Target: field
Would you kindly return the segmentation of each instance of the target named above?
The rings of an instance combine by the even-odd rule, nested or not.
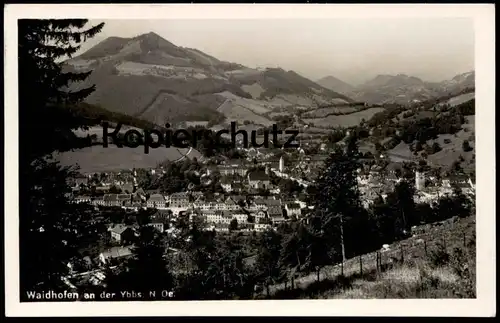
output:
[[[387,151],[387,153],[391,159],[391,160],[395,162],[399,162],[413,159],[414,158],[413,154],[410,149],[408,144],[407,144],[402,141],[397,145],[397,146],[392,149]]]
[[[463,94],[460,95],[449,99],[448,101],[444,102],[444,104],[448,104],[453,107],[454,106],[464,103],[475,98],[475,93],[473,92],[469,93]]]
[[[462,130],[453,135],[447,134],[439,135],[437,139],[428,141],[428,144],[432,144],[433,142],[437,142],[443,150],[428,156],[428,160],[431,164],[444,167],[449,166],[455,161],[459,159],[461,155],[468,166],[473,164],[472,158],[475,153],[475,140],[474,136],[475,120],[475,116],[466,116],[467,123],[462,126]],[[468,140],[470,145],[473,149],[468,152],[464,152],[462,146],[464,140]],[[450,143],[445,143],[446,139]]]
[[[158,163],[167,160],[175,161],[181,159],[189,151],[188,158],[200,158],[201,154],[197,151],[193,149],[184,149],[160,147],[155,149],[150,149],[149,154],[144,154],[144,147],[132,148],[119,148],[113,145],[111,145],[106,148],[99,146],[94,146],[67,152],[60,153],[55,155],[55,159],[59,161],[62,166],[68,166],[79,165],[81,173],[87,173],[113,171],[136,168],[152,168],[156,167]]]
[[[265,91],[260,84],[256,83],[255,83],[251,85],[243,85],[241,86],[242,90],[250,94],[254,99],[259,98],[261,94]]]
[[[106,149],[101,144],[81,149],[55,154],[55,159],[59,161],[63,166],[72,166],[78,164],[81,172],[86,173],[109,171],[114,171],[123,169],[140,168],[151,168],[156,167],[158,163],[167,160],[174,161],[184,157],[187,153],[187,158],[200,158],[201,154],[196,149],[172,148],[161,147],[154,149],[150,149],[149,154],[144,154],[144,147],[132,148],[119,148],[110,143]],[[81,130],[74,131],[77,135],[83,137],[87,135],[96,135],[98,142],[102,142],[103,128],[98,126],[90,127],[87,131]],[[122,126],[120,133],[123,133],[129,129],[139,129],[134,127]],[[111,133],[115,130],[111,127],[107,130]]]
[[[346,127],[350,127],[355,126],[360,124],[362,120],[368,120],[375,114],[384,110],[383,108],[372,108],[346,115],[331,115],[325,118],[303,119],[303,121],[307,123],[311,123],[318,127],[337,127],[341,126]]]
[[[260,124],[266,126],[272,125],[272,122],[266,118],[257,114],[248,108],[237,104],[228,100],[219,107],[217,111],[221,113],[230,121],[242,121],[247,120],[251,122],[256,124]]]
[[[341,275],[341,265],[325,267],[320,273],[320,280],[318,283],[316,274],[311,274],[304,277],[295,279],[294,288],[285,290],[284,284],[271,286],[271,298],[278,299],[296,298],[305,299],[328,299],[335,298],[339,299],[408,298],[476,298],[476,291],[475,226],[475,216],[462,219],[451,219],[432,225],[423,226],[425,231],[409,239],[394,243],[390,246],[388,251],[380,252],[380,266],[377,266],[378,251],[348,260],[343,267],[344,276]]]
[[[257,114],[264,114],[269,112],[272,110],[270,107],[266,107],[265,101],[243,98],[235,95],[227,91],[221,93],[217,93],[217,95],[221,96],[231,101],[234,105],[238,105],[246,108]]]

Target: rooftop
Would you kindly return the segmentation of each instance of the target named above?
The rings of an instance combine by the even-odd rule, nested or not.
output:
[[[132,255],[133,252],[132,251],[131,247],[114,247],[102,252],[102,253],[105,258],[116,258],[128,256]]]
[[[111,227],[110,227],[109,231],[114,232],[118,234],[121,234],[126,231],[129,227],[123,224],[118,224]]]
[[[269,176],[264,172],[266,171],[259,170],[258,171],[254,171],[250,173],[249,174],[249,179],[253,181],[267,181],[269,180]]]

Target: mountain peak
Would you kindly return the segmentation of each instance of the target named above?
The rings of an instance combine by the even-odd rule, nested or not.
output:
[[[142,34],[136,37],[136,38],[141,39],[149,38],[150,39],[164,39],[161,36],[154,32],[147,32],[149,33]]]

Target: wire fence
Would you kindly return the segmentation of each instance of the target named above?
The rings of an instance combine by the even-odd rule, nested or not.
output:
[[[432,228],[429,232],[423,233],[403,241],[395,242],[385,250],[384,249],[361,255],[351,258],[342,263],[331,266],[327,266],[321,269],[319,275],[319,281],[327,279],[334,280],[341,276],[347,277],[372,272],[382,273],[394,265],[400,264],[417,259],[428,259],[433,252],[442,246],[446,251],[451,252],[455,247],[464,248],[469,247],[469,243],[475,241],[475,232],[470,230],[469,224],[457,224],[450,223],[446,224],[442,224]],[[312,273],[305,276],[299,277],[291,275],[288,281],[275,285],[269,286],[269,294],[272,295],[279,291],[300,288],[304,288],[313,283],[318,281],[318,277],[317,273]],[[265,287],[261,294],[266,294],[267,290]]]

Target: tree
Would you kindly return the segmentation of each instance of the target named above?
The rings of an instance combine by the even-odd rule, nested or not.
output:
[[[95,90],[94,86],[83,88],[77,91],[68,89],[71,83],[84,81],[91,73],[63,72],[63,63],[56,63],[57,59],[69,57],[79,49],[82,42],[95,36],[103,27],[104,23],[85,29],[87,23],[86,19],[38,20],[27,19],[19,21],[18,29],[19,39],[18,51],[19,57],[19,92],[24,94],[19,98],[20,116],[20,144],[23,148],[21,153],[24,160],[28,161],[50,153],[56,149],[67,149],[73,136],[72,130],[85,126],[85,120],[69,108],[80,103]],[[32,133],[43,136],[43,140],[33,140]]]
[[[279,263],[281,247],[281,237],[275,230],[267,230],[260,236],[260,240],[258,246],[258,252],[256,262],[256,267],[258,280],[266,285],[268,294],[269,294],[269,284],[275,283],[279,278],[280,272]]]
[[[164,290],[172,290],[173,286],[173,278],[168,269],[167,257],[165,255],[166,247],[157,231],[151,226],[146,225],[139,228],[139,237],[133,249],[133,257],[124,266],[123,271],[114,277],[110,277],[108,284],[109,291],[129,291],[142,292],[143,297],[149,297],[149,291],[156,291],[157,294]]]
[[[122,190],[116,186],[114,185],[110,187],[109,192],[111,194],[118,194],[122,193]]]
[[[137,186],[145,189],[149,189],[151,187],[152,183],[152,176],[150,172],[143,169],[139,169],[138,171],[137,169]]]
[[[442,149],[438,143],[436,142],[434,142],[432,146],[432,154],[434,154],[442,150]]]
[[[387,203],[390,207],[393,218],[394,218],[396,238],[403,237],[410,232],[411,223],[417,223],[414,219],[415,212],[414,193],[414,189],[407,181],[402,181],[395,185],[394,191],[389,194],[387,198]]]
[[[308,253],[310,253],[309,248],[309,238],[310,236],[306,225],[301,222],[292,222],[288,228],[285,228],[287,231],[282,240],[280,256],[279,262],[279,266],[285,279],[290,275],[294,278],[295,273],[301,271],[302,269],[306,269],[306,264]]]
[[[238,230],[238,222],[236,218],[233,218],[230,223],[229,226],[229,230],[232,231]]]
[[[88,20],[80,19],[48,20],[35,20],[27,19],[18,21],[19,103],[19,138],[20,152],[19,159],[20,183],[19,191],[20,199],[27,203],[20,203],[20,224],[19,228],[20,252],[20,279],[21,295],[25,296],[28,290],[46,290],[59,288],[61,279],[67,272],[66,263],[77,254],[78,239],[84,232],[89,230],[87,210],[83,207],[70,204],[65,193],[69,192],[66,179],[74,170],[63,168],[46,157],[56,150],[72,149],[76,142],[73,130],[88,124],[79,114],[76,106],[95,90],[93,86],[75,91],[69,91],[70,83],[84,81],[90,73],[63,72],[63,65],[55,60],[70,56],[78,50],[82,42],[98,33],[104,24],[85,29]]]
[[[341,255],[341,260],[346,261],[346,255],[349,251],[345,243],[345,230],[352,218],[358,215],[361,209],[360,199],[356,176],[356,171],[358,167],[357,159],[359,155],[354,137],[348,143],[346,151],[337,148],[329,157],[326,162],[324,169],[317,181],[317,186],[313,199],[316,203],[314,210],[309,216],[309,229],[313,234],[313,241],[318,242],[309,244],[309,254],[312,262],[311,265],[318,266],[322,266],[326,263],[328,259],[320,258],[313,256],[316,254]],[[330,259],[330,261],[335,261],[339,259]],[[313,250],[319,247],[319,251]]]
[[[417,152],[421,151],[423,148],[422,143],[419,141],[418,140],[414,147],[414,151]]]
[[[462,148],[464,152],[468,152],[472,150],[472,146],[471,148],[469,141],[468,140],[464,140],[462,144]]]

